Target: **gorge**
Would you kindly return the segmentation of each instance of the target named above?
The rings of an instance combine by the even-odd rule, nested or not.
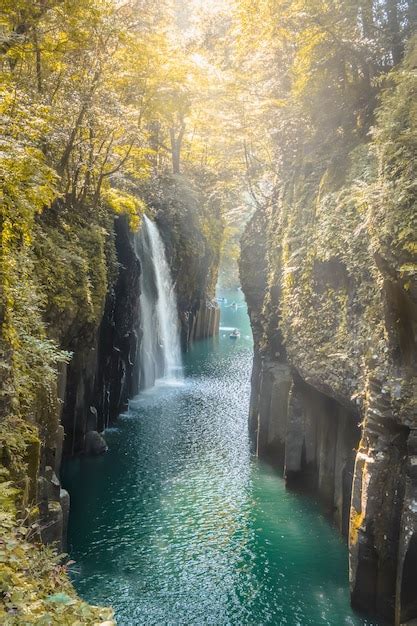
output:
[[[220,291],[220,296],[228,300],[221,304],[220,337],[196,342],[184,357],[184,381],[162,381],[130,402],[129,408],[106,433],[110,451],[100,459],[82,458],[71,460],[65,467],[64,481],[71,494],[71,514],[69,532],[70,556],[76,561],[71,574],[77,590],[88,602],[113,605],[118,624],[204,623],[221,624],[285,623],[290,624],[378,624],[354,614],[349,605],[345,544],[321,513],[318,502],[286,491],[279,475],[251,455],[247,426],[252,350],[251,331],[242,293],[237,291]],[[230,331],[238,326],[242,336],[237,342],[229,338]]]
[[[0,17],[0,623],[6,626],[38,625],[193,624],[412,626],[417,618],[417,0],[106,0],[1,0]]]

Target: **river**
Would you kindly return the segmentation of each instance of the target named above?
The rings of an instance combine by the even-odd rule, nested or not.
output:
[[[221,293],[229,300],[222,305],[220,338],[196,343],[184,358],[184,381],[170,385],[160,384],[132,401],[129,412],[121,416],[116,427],[106,430],[109,453],[102,457],[73,459],[65,465],[64,481],[71,494],[71,510],[69,530],[69,552],[76,563],[72,570],[72,579],[79,594],[91,603],[114,606],[119,625],[223,625],[356,626],[375,623],[355,615],[349,605],[346,545],[339,534],[322,515],[318,504],[312,499],[287,491],[283,481],[273,469],[251,456],[247,428],[252,352],[251,330],[241,291]],[[230,329],[240,328],[241,338],[233,340],[229,337]],[[239,303],[239,309],[230,305],[232,301]]]

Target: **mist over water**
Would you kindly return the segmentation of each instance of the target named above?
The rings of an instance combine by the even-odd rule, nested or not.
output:
[[[90,602],[114,606],[118,623],[122,625],[246,625],[333,626],[374,624],[355,615],[349,606],[347,552],[343,539],[321,514],[318,505],[312,500],[287,491],[281,478],[269,467],[258,462],[251,454],[247,429],[252,353],[252,342],[249,321],[241,292],[222,293],[229,300],[222,305],[220,338],[196,343],[184,359],[185,377],[182,385],[159,383],[132,401],[129,412],[121,417],[116,428],[106,431],[110,452],[102,458],[73,460],[66,468],[65,482],[72,495],[69,541],[70,555],[77,563],[73,571],[73,581],[79,593]],[[241,331],[240,339],[230,339],[230,328]]]

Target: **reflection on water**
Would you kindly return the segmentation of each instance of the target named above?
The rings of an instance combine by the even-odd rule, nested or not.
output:
[[[70,548],[77,565],[73,578],[78,592],[90,602],[114,605],[119,625],[203,624],[224,625],[356,625],[369,623],[351,613],[348,600],[347,557],[343,541],[322,516],[314,502],[286,491],[283,482],[274,472],[251,457],[247,431],[247,421],[252,347],[247,310],[222,304],[222,329],[218,339],[197,343],[185,358],[185,382],[174,385],[161,384],[132,401],[129,413],[121,417],[116,427],[106,431],[110,452],[102,458],[73,460],[66,468],[65,481],[71,492]],[[243,303],[241,292],[226,294],[228,302]],[[241,331],[240,339],[229,339],[229,328]]]

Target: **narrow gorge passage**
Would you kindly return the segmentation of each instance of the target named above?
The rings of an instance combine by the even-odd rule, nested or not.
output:
[[[110,449],[105,457],[72,459],[66,466],[65,483],[71,494],[72,502],[69,533],[69,553],[76,563],[73,569],[73,580],[80,595],[93,603],[111,604],[115,609],[118,623],[123,625],[174,624],[233,624],[344,625],[377,624],[362,619],[353,613],[349,605],[346,547],[343,540],[322,515],[317,504],[308,498],[289,492],[273,470],[257,461],[250,453],[247,424],[252,356],[252,341],[249,321],[241,292],[223,292],[229,303],[222,303],[220,338],[196,343],[185,357],[185,378],[182,384],[160,385],[141,394],[106,436]],[[237,326],[242,336],[237,340],[230,339],[229,334]],[[238,303],[239,308],[230,306],[231,301]]]

